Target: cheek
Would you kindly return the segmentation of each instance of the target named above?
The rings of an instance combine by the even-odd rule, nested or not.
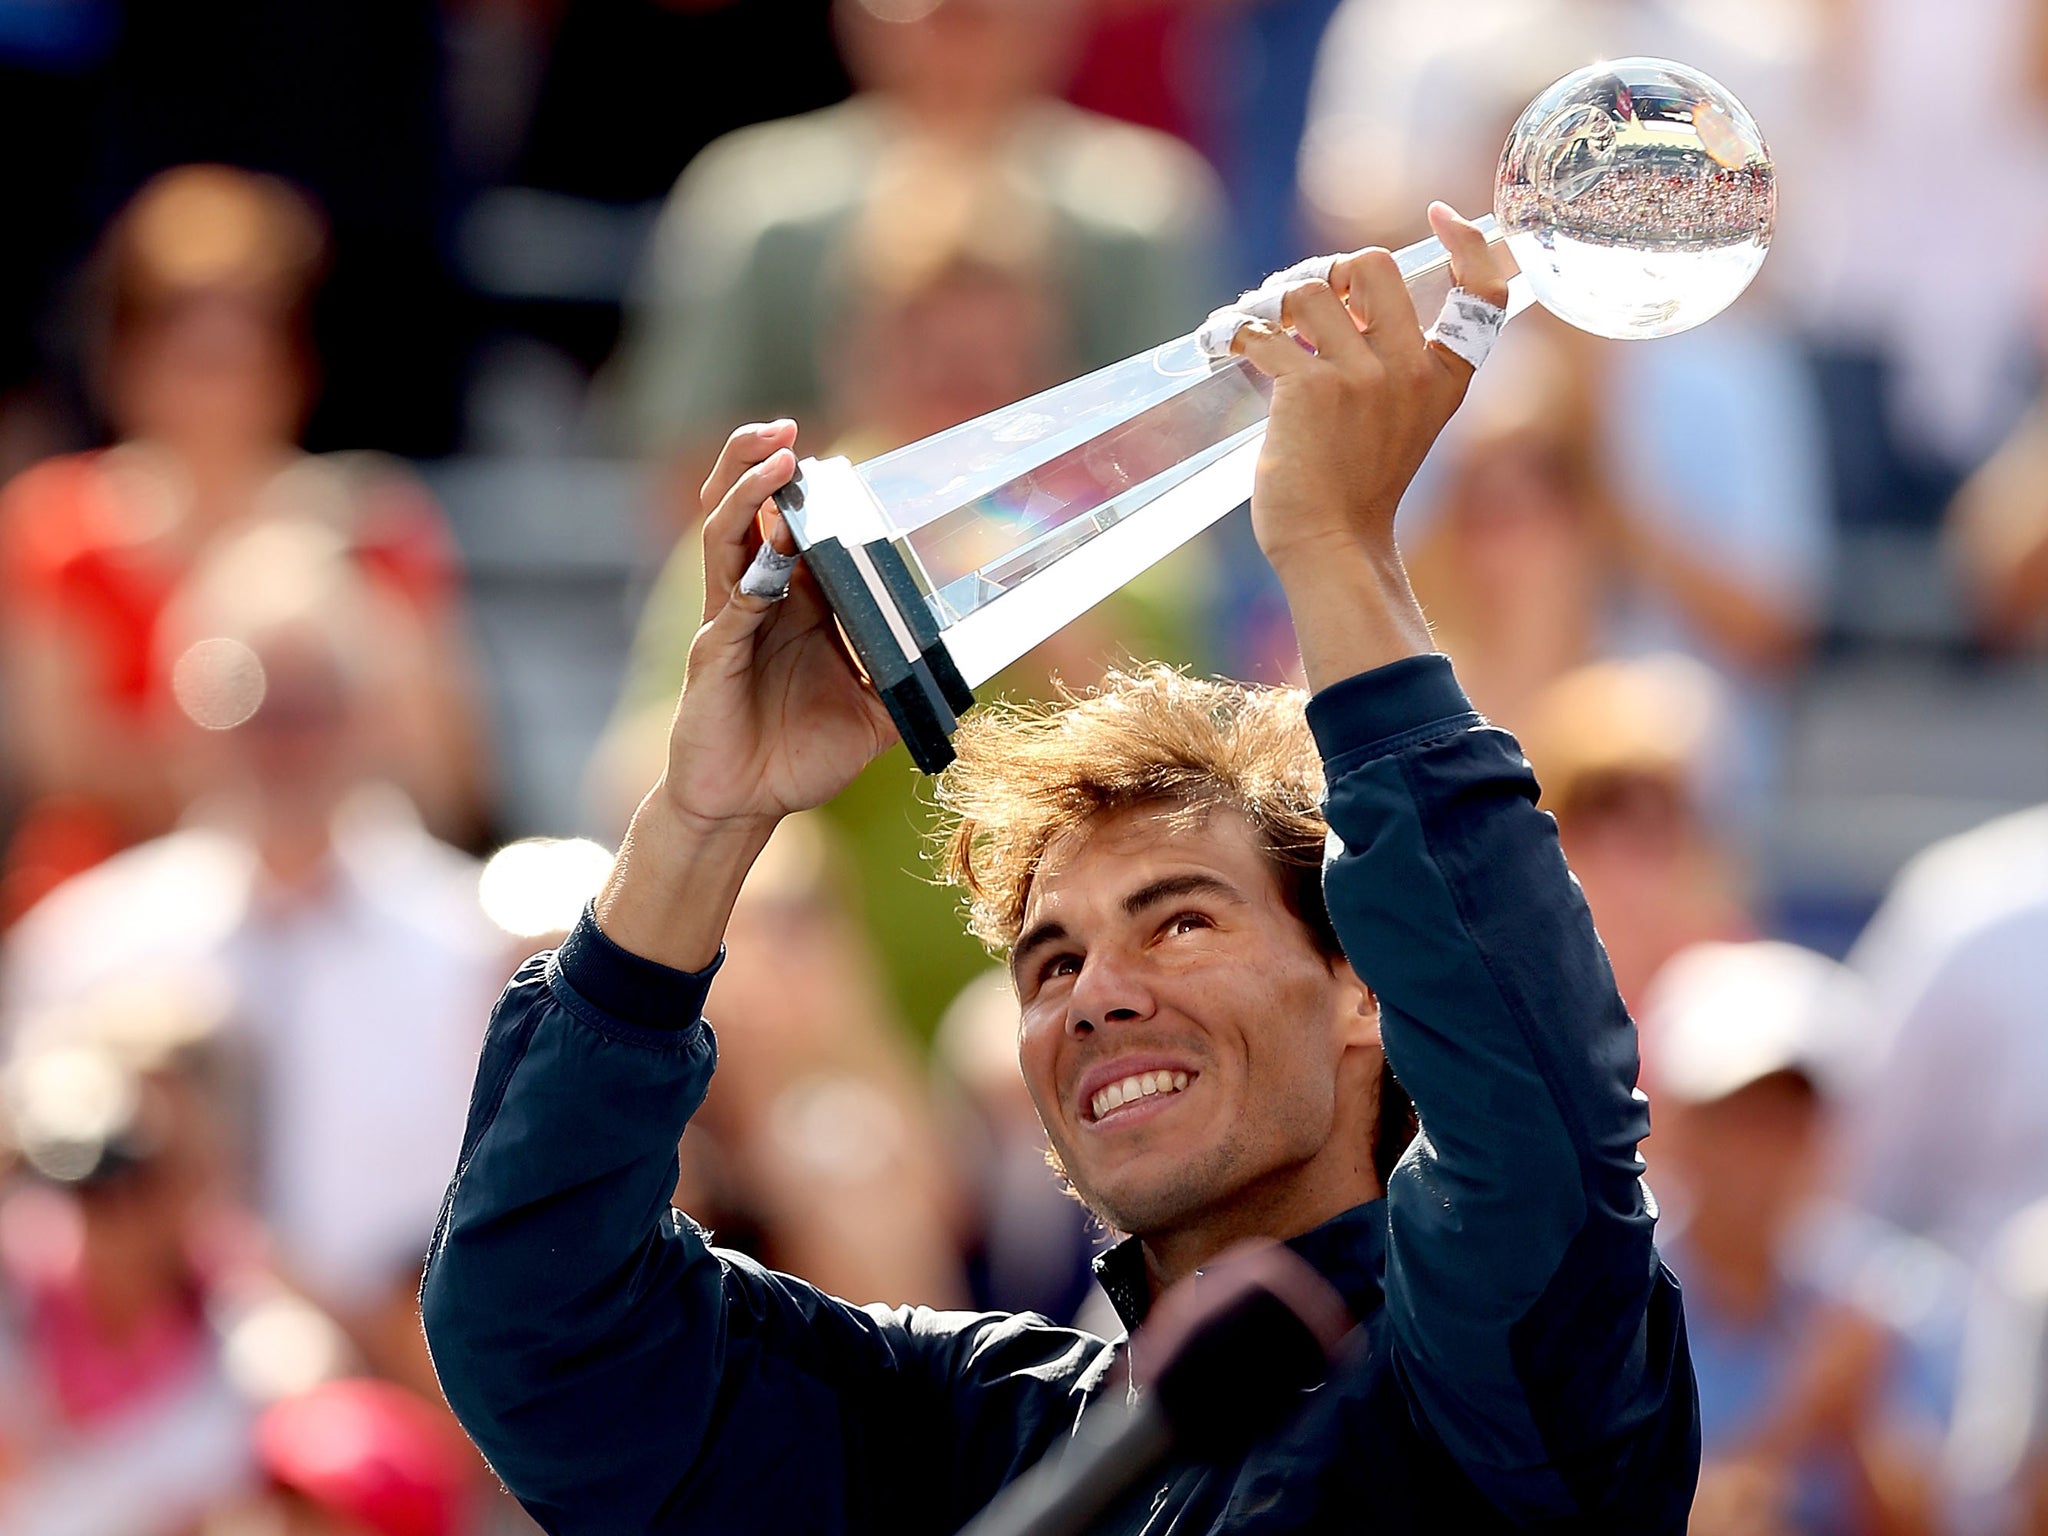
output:
[[[1018,1061],[1023,1080],[1043,1118],[1049,1118],[1058,1101],[1057,1080],[1059,1046],[1063,1037],[1059,1022],[1048,1009],[1032,1010],[1027,1009],[1021,1018],[1018,1040]]]

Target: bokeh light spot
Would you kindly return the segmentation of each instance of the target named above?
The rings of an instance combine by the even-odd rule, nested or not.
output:
[[[479,880],[479,900],[490,921],[515,936],[527,939],[572,928],[585,903],[595,895],[613,863],[613,853],[590,839],[531,838],[515,842],[499,850],[487,863]]]
[[[174,698],[187,717],[204,729],[218,731],[232,729],[249,721],[261,706],[268,687],[261,659],[245,643],[228,637],[214,637],[195,642],[180,655],[174,665],[171,679]]]

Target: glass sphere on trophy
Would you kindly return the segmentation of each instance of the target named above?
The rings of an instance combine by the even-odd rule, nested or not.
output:
[[[777,501],[855,656],[883,696],[917,766],[933,773],[951,760],[950,734],[981,683],[1250,497],[1271,383],[1204,329],[864,463],[807,459]],[[1775,171],[1763,137],[1745,107],[1709,76],[1672,61],[1635,57],[1589,65],[1552,84],[1518,118],[1501,157],[1492,214],[1479,225],[1514,258],[1507,316],[1536,302],[1570,324],[1604,337],[1641,340],[1681,332],[1719,313],[1745,289],[1767,254],[1775,223]],[[1433,237],[1394,253],[1420,318],[1437,316],[1451,290],[1450,255]]]

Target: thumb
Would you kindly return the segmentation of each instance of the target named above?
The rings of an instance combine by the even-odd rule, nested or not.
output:
[[[1461,216],[1447,204],[1439,201],[1429,205],[1428,216],[1432,229],[1450,254],[1453,281],[1458,287],[1494,305],[1507,304],[1509,272],[1499,250],[1475,224]]]

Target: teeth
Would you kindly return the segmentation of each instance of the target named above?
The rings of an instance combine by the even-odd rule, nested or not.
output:
[[[1112,1111],[1141,1098],[1177,1092],[1186,1089],[1190,1077],[1185,1072],[1158,1070],[1128,1077],[1097,1091],[1091,1102],[1092,1115],[1098,1120]]]

